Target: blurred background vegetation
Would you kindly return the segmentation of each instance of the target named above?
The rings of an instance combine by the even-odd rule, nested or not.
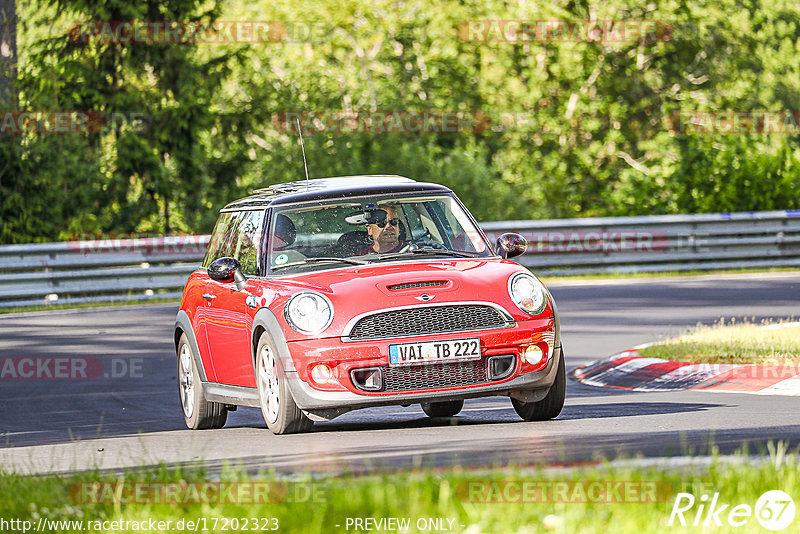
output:
[[[98,112],[108,120],[99,132],[75,134],[32,133],[0,136],[0,243],[58,240],[98,232],[210,232],[220,207],[260,186],[304,178],[296,133],[275,127],[274,116],[286,111],[415,110],[482,112],[491,119],[489,128],[453,133],[307,133],[305,142],[311,177],[368,173],[399,174],[450,185],[480,220],[800,209],[800,133],[764,134],[685,133],[670,127],[680,111],[800,111],[800,2],[787,0],[713,1],[654,0],[648,3],[613,0],[603,2],[464,0],[225,0],[1,0],[6,28],[15,12],[17,57],[2,67],[14,86],[3,98],[3,110],[78,110]],[[71,40],[67,32],[75,21],[280,21],[289,39],[262,43],[145,44]],[[653,20],[670,30],[652,41],[576,41],[491,42],[462,40],[458,32],[465,20]],[[108,117],[145,117],[145,121],[109,121]]]

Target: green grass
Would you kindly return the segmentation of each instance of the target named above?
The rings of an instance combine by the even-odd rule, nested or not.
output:
[[[711,326],[699,325],[686,334],[640,350],[638,355],[676,361],[706,363],[752,364],[786,364],[797,365],[800,361],[800,325],[781,328],[763,328],[772,324],[766,321],[759,324],[749,322],[725,324],[721,321]]]
[[[754,506],[759,496],[767,490],[780,489],[800,499],[800,462],[781,445],[772,447],[761,463],[742,453],[737,462],[713,461],[709,466],[686,468],[639,468],[616,464],[566,469],[511,469],[488,471],[409,472],[361,477],[345,476],[325,479],[284,481],[282,490],[272,495],[287,495],[272,502],[256,504],[243,503],[185,502],[155,504],[144,499],[136,504],[108,502],[83,503],[75,484],[98,482],[116,483],[157,482],[186,487],[208,481],[204,471],[156,469],[119,476],[93,473],[67,476],[29,477],[8,474],[0,475],[0,518],[14,518],[36,522],[43,516],[51,520],[168,521],[196,521],[204,519],[210,532],[213,518],[276,518],[280,531],[309,533],[346,532],[347,518],[410,518],[412,527],[409,532],[419,531],[413,525],[421,518],[453,519],[453,533],[529,533],[551,531],[568,533],[661,532],[674,529],[679,532],[701,532],[700,528],[668,528],[667,522],[678,492],[693,493],[697,498],[719,492],[721,502]],[[556,502],[537,502],[535,495],[524,502],[486,502],[484,490],[501,487],[497,484],[542,484],[550,489],[567,482],[572,493],[576,487],[588,489],[592,482],[628,482],[630,487],[658,487],[645,502],[632,495],[628,502],[593,502],[589,499],[548,499]],[[221,481],[243,483],[279,480],[265,475],[256,480],[231,470],[222,473]],[[735,532],[763,532],[754,517]],[[128,532],[134,530],[119,528],[102,532]],[[228,531],[243,531],[242,524],[235,530],[229,522]],[[216,531],[222,531],[223,523],[218,522]],[[728,532],[729,527],[711,531]],[[796,531],[799,517],[790,531]],[[475,486],[483,490],[470,492]]]

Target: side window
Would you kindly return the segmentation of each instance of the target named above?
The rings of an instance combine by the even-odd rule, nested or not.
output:
[[[231,215],[231,221],[227,228],[224,236],[223,237],[223,243],[220,249],[217,257],[234,257],[234,252],[236,248],[238,238],[239,228],[242,220],[243,212],[233,212]]]
[[[438,200],[430,205],[431,213],[435,215],[439,219],[450,242],[453,249],[468,252],[484,252],[486,249],[485,244],[479,233],[474,229],[474,225],[470,222],[463,210],[459,209],[452,198],[445,200]]]
[[[249,275],[258,275],[259,271],[258,258],[261,247],[262,225],[264,217],[264,210],[252,211],[242,212],[238,215],[236,227],[236,237],[235,241],[232,245],[231,256],[237,259],[241,263],[243,273]]]
[[[261,248],[262,223],[264,218],[264,210],[222,213],[218,221],[211,238],[203,264],[206,268],[215,260],[221,257],[234,257],[241,263],[243,274],[255,275],[259,274],[258,252]]]
[[[409,228],[410,235],[407,237],[410,239],[416,239],[423,236],[425,232],[425,229],[422,223],[419,213],[419,207],[415,205],[410,206],[402,205],[402,210]]]
[[[223,252],[227,241],[230,241],[232,225],[236,213],[227,212],[221,214],[216,224],[211,237],[203,263],[203,267],[207,267],[215,260],[226,255]]]
[[[434,219],[435,217],[430,211],[433,202],[424,202],[426,203],[414,205],[412,212],[414,217],[409,217],[409,222],[412,227],[412,235],[416,238],[424,236],[428,236],[432,239],[440,243],[444,243],[440,230]]]

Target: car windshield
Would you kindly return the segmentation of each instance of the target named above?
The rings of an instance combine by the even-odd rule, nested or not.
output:
[[[301,206],[290,206],[273,210],[268,231],[268,265],[271,272],[291,272],[424,257],[480,257],[491,256],[493,252],[471,219],[453,196],[428,194],[411,196],[373,197],[365,199],[351,199]]]

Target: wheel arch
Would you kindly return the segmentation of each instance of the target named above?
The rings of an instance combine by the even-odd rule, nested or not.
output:
[[[256,312],[253,322],[251,342],[251,361],[253,368],[253,372],[256,373],[256,352],[260,338],[266,333],[269,335],[278,353],[279,364],[284,372],[289,371],[296,371],[291,357],[283,330],[275,314],[268,308],[261,308]]]
[[[180,338],[185,334],[183,327],[180,325],[175,326],[174,339],[174,345],[177,355],[178,347],[180,342]]]

